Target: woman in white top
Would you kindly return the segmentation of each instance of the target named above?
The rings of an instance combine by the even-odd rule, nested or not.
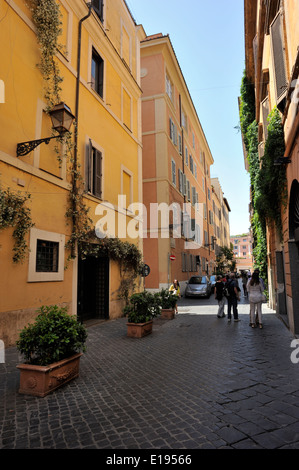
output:
[[[255,328],[255,308],[257,305],[257,310],[259,325],[260,328],[263,328],[262,321],[262,304],[264,296],[264,289],[263,285],[260,281],[258,273],[254,272],[251,278],[247,284],[247,289],[249,298],[250,306],[250,324],[252,328]]]

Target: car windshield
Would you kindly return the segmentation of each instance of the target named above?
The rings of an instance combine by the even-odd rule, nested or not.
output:
[[[200,277],[201,276],[198,276],[190,278],[189,283],[190,284],[207,284],[207,278],[206,276]]]

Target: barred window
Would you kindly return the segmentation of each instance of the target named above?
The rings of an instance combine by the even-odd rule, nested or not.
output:
[[[45,240],[37,239],[36,262],[36,272],[58,272],[59,248],[59,243]]]

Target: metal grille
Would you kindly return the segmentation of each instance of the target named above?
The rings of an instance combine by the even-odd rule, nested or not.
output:
[[[36,272],[58,272],[58,264],[59,244],[58,242],[54,242],[43,240],[37,240],[36,264]]]

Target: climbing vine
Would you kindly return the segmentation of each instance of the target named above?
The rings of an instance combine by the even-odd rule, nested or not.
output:
[[[261,276],[267,283],[267,250],[266,229],[265,220],[260,218],[259,214],[255,209],[255,203],[257,182],[260,172],[260,166],[258,150],[258,125],[255,119],[255,97],[254,88],[248,79],[244,71],[241,88],[240,117],[240,122],[243,139],[247,154],[247,158],[249,170],[251,189],[251,202],[253,213],[251,220],[251,226],[253,235],[254,243],[253,255],[254,259],[255,267],[259,268]]]
[[[18,193],[14,193],[8,188],[4,190],[0,188],[0,230],[10,227],[14,227],[13,236],[15,241],[13,251],[14,252],[13,261],[15,263],[22,261],[25,257],[26,252],[28,248],[26,241],[26,236],[33,224],[31,218],[31,213],[30,208],[26,206],[26,201],[31,198],[29,194],[24,196]]]
[[[107,255],[112,259],[119,261],[121,271],[123,287],[126,292],[129,288],[126,275],[129,269],[133,274],[132,281],[140,272],[142,254],[135,245],[115,238],[107,238],[100,240],[96,237],[93,227],[93,222],[89,215],[89,210],[84,200],[84,182],[80,172],[80,166],[77,161],[74,161],[73,154],[74,145],[71,138],[73,134],[69,132],[57,137],[56,152],[60,166],[62,162],[59,147],[64,144],[66,158],[69,163],[68,171],[71,178],[72,189],[69,193],[69,206],[65,216],[72,226],[72,233],[65,247],[71,251],[70,258],[74,258],[78,255],[82,258],[91,255],[99,257]],[[40,47],[41,57],[38,67],[41,72],[45,86],[44,96],[47,104],[46,112],[48,112],[61,101],[61,85],[63,81],[56,56],[57,51],[62,51],[63,47],[58,43],[62,30],[61,14],[57,0],[27,0],[27,4],[32,13],[32,18],[36,28],[37,40]],[[28,222],[24,222],[24,231],[31,226]],[[78,131],[75,124],[75,133]]]
[[[61,85],[63,78],[61,75],[58,63],[55,57],[58,50],[62,51],[63,47],[59,42],[59,37],[62,31],[61,14],[58,3],[54,0],[28,0],[27,4],[32,13],[32,18],[36,27],[37,40],[40,46],[41,58],[38,66],[43,76],[45,87],[45,97],[47,105],[47,111],[51,110],[54,106],[60,102]]]
[[[255,207],[259,215],[261,220],[269,220],[274,222],[282,239],[282,210],[286,207],[287,197],[287,184],[285,168],[281,165],[276,166],[275,161],[284,155],[285,149],[284,134],[280,114],[277,108],[274,108],[268,118],[268,136],[265,145],[264,155],[262,159],[261,166],[256,182]]]
[[[274,108],[268,116],[268,136],[265,144],[264,155],[260,162],[258,150],[258,125],[255,119],[254,88],[244,72],[241,88],[240,122],[244,143],[247,153],[251,187],[251,201],[253,212],[253,216],[251,222],[254,239],[254,256],[255,264],[259,269],[265,280],[267,276],[267,252],[266,227],[268,223],[274,222],[282,238],[282,226],[281,211],[285,206],[287,198],[286,187],[287,189],[285,168],[275,165],[275,161],[280,157],[284,155],[285,147],[283,129],[280,114],[277,108]]]

